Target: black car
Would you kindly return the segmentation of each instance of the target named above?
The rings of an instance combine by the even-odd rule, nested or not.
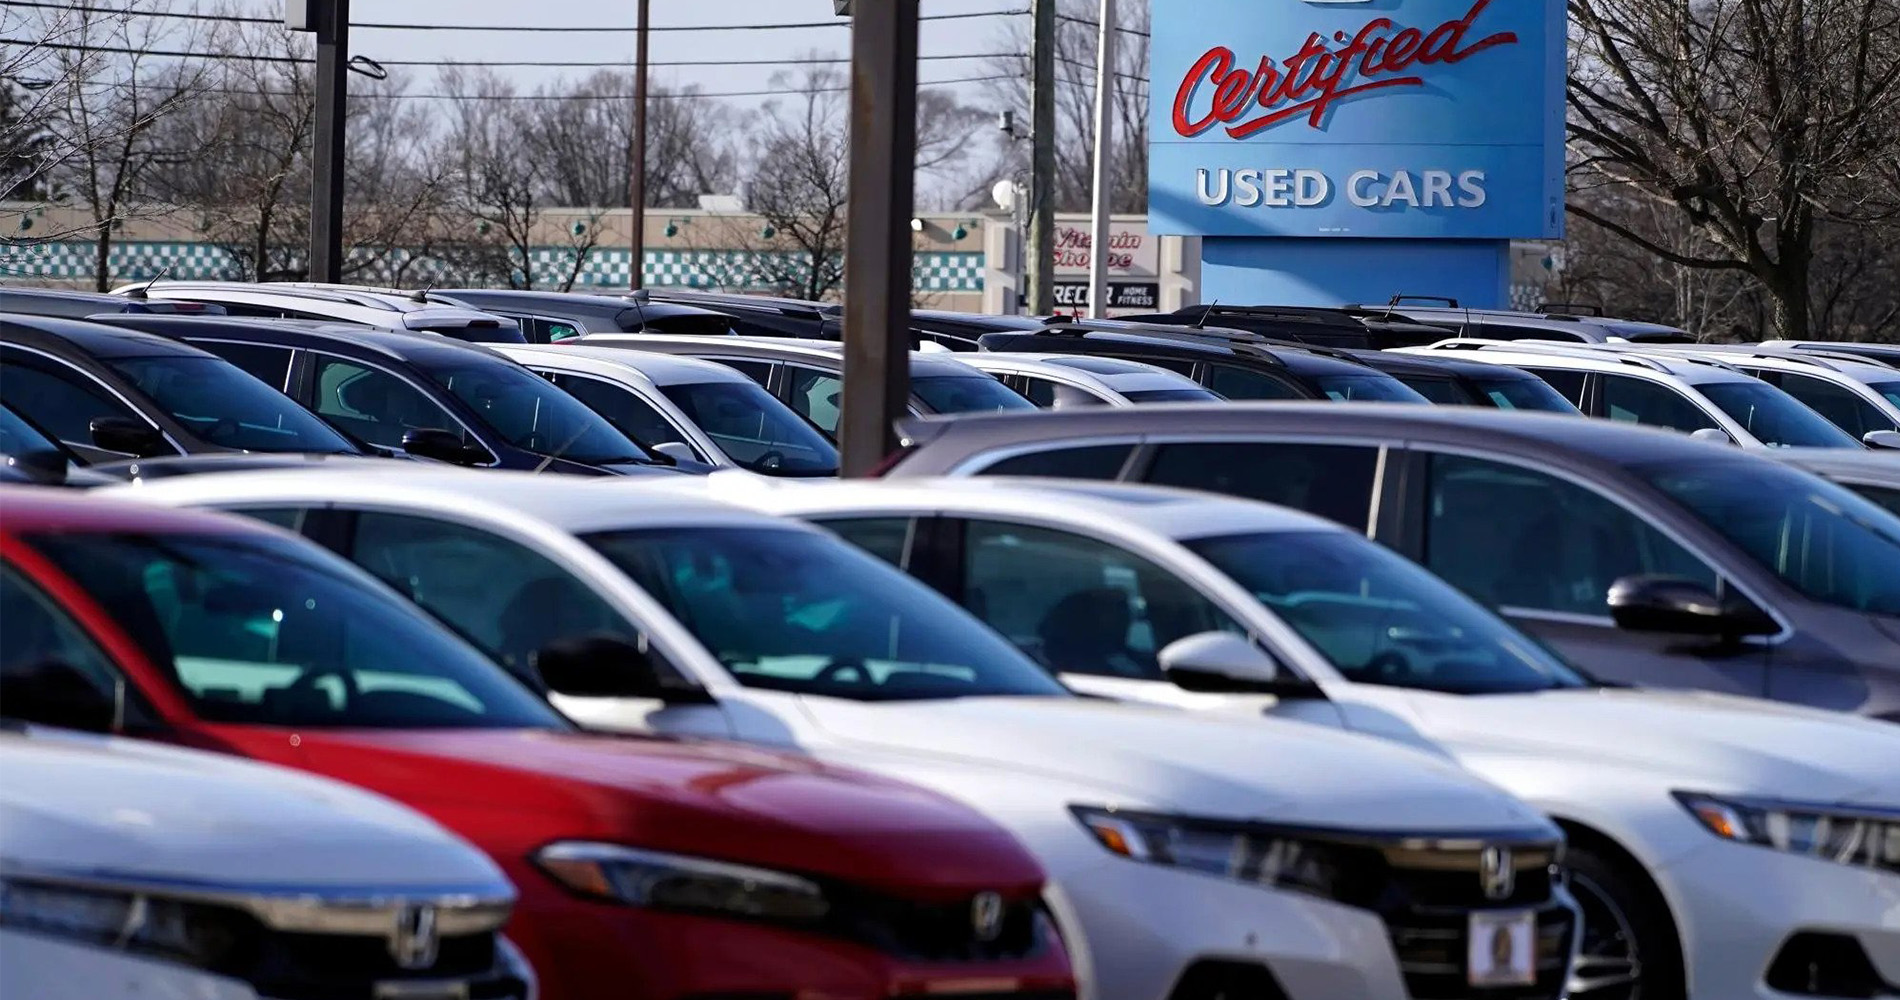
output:
[[[1276,306],[1238,306],[1217,303],[1185,307],[1173,313],[1126,317],[1131,321],[1194,329],[1212,327],[1246,331],[1279,341],[1345,349],[1379,349],[1427,345],[1447,338],[1444,328],[1412,322],[1402,317],[1356,316],[1340,309]]]
[[[555,343],[594,333],[658,333],[678,335],[715,336],[739,333],[736,319],[724,313],[681,303],[654,301],[644,291],[625,296],[536,291],[473,289],[438,289],[428,293],[431,301],[459,305],[515,320],[529,343]]]
[[[1016,332],[1033,333],[1050,326],[1050,319],[1025,316],[1004,316],[932,310],[913,310],[909,316],[913,350],[922,342],[932,342],[957,352],[977,352],[980,348],[979,340],[984,334]]]
[[[213,352],[280,389],[328,421],[374,445],[460,465],[597,475],[648,473],[670,463],[644,450],[589,408],[520,365],[485,348],[437,335],[270,320],[117,315],[99,318],[119,326],[148,331]]]
[[[1456,407],[1189,405],[1172,408],[1045,411],[1028,420],[1006,414],[917,423],[906,430],[910,448],[887,473],[890,477],[999,475],[1118,480],[1205,490],[1294,507],[1346,524],[1422,564],[1608,681],[1657,687],[1704,689],[1900,720],[1900,518],[1844,488],[1759,455],[1661,430],[1603,421]]]
[[[112,483],[118,480],[88,468],[78,455],[26,418],[4,405],[0,405],[0,484],[8,484],[87,487]]]
[[[214,354],[167,339],[85,320],[0,315],[0,401],[21,413],[87,462],[231,451],[367,454],[373,452],[301,407],[277,389]],[[117,318],[189,323],[206,321],[151,314],[113,314]]]
[[[1183,374],[1229,400],[1323,400],[1426,404],[1429,400],[1397,380],[1346,355],[1281,344],[1248,332],[1213,329],[1191,331],[1122,321],[1077,321],[1050,325],[1039,332],[989,333],[980,338],[981,349],[994,352],[1053,353],[1103,356],[1143,362]]]
[[[840,340],[842,335],[842,308],[836,304],[797,299],[668,288],[656,288],[643,291],[650,301],[697,307],[729,315],[737,325],[735,331],[742,336]]]
[[[1519,369],[1447,357],[1441,358],[1381,351],[1347,351],[1349,357],[1394,377],[1435,404],[1515,410],[1526,410],[1581,415],[1580,410],[1542,378]]]
[[[0,312],[79,319],[96,314],[114,312],[195,315],[223,315],[227,310],[214,304],[156,299],[147,299],[61,289],[6,287],[0,289]]]

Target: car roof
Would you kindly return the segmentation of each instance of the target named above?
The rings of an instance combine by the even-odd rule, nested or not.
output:
[[[1328,348],[1277,342],[1241,331],[1196,330],[1140,324],[1122,324],[1115,328],[1076,327],[1063,323],[1035,333],[989,333],[980,338],[985,351],[1038,354],[1061,353],[1064,344],[1089,343],[1105,345],[1108,349],[1090,353],[1107,353],[1119,345],[1159,355],[1198,360],[1224,358],[1272,364],[1305,374],[1372,374],[1372,368]]]
[[[1247,532],[1347,531],[1327,520],[1291,509],[1195,491],[1115,483],[1003,477],[787,482],[742,473],[720,472],[705,477],[654,484],[654,488],[708,496],[789,517],[831,513],[933,510],[947,513],[1032,514],[1087,524],[1129,525],[1173,539],[1200,538]]]
[[[1625,374],[1673,377],[1690,384],[1713,382],[1751,382],[1756,380],[1719,359],[1679,354],[1660,354],[1636,345],[1607,345],[1455,339],[1425,348],[1402,349],[1401,353],[1422,357],[1452,356],[1482,363],[1584,370],[1597,372],[1618,371]]]
[[[465,359],[470,353],[496,357],[486,346],[465,342],[437,333],[314,321],[264,319],[240,317],[185,317],[156,314],[113,314],[109,318],[115,330],[121,325],[135,329],[162,330],[169,337],[239,338],[245,334],[257,342],[294,347],[317,348],[342,344],[358,347],[393,359],[411,361]]]
[[[604,481],[510,471],[427,468],[395,472],[353,471],[345,473],[302,470],[239,472],[204,478],[182,477],[123,489],[137,489],[140,495],[191,503],[299,501],[358,502],[469,514],[507,525],[529,518],[573,534],[632,528],[692,525],[770,526],[784,523],[747,510],[704,497],[658,491],[604,489]]]
[[[1831,478],[1836,476],[1860,481],[1900,487],[1900,456],[1891,451],[1870,450],[1790,448],[1774,450],[1771,454],[1775,459],[1802,469]]]
[[[97,490],[85,493],[32,487],[0,486],[0,531],[13,535],[52,531],[97,533],[135,532],[215,534],[269,534],[274,530],[254,520],[208,512],[170,509],[138,502],[129,495],[122,498],[104,496]]]
[[[1009,370],[1030,374],[1041,374],[1054,379],[1067,378],[1097,386],[1110,392],[1125,392],[1177,389],[1203,389],[1200,385],[1186,376],[1151,365],[1119,359],[1057,354],[998,353],[957,354],[959,360],[982,371]]]
[[[1196,434],[1233,435],[1312,430],[1321,436],[1380,441],[1490,442],[1536,453],[1567,452],[1612,463],[1743,458],[1733,446],[1716,444],[1671,431],[1604,420],[1578,420],[1574,415],[1471,407],[1397,406],[1373,403],[1276,402],[1164,404],[1142,408],[1099,408],[984,414],[906,421],[903,436],[918,443],[955,439],[990,447],[1105,437]]]
[[[688,289],[649,289],[649,296],[655,301],[675,301],[689,304],[716,303],[719,308],[749,309],[787,313],[815,313],[822,316],[836,316],[840,310],[835,304],[793,298]]]
[[[1345,352],[1363,363],[1388,373],[1400,373],[1421,375],[1450,374],[1470,378],[1522,380],[1536,380],[1536,376],[1513,367],[1455,357],[1399,353],[1386,350],[1354,350]]]
[[[591,334],[565,343],[579,346],[613,344],[615,350],[643,350],[643,344],[656,350],[676,348],[682,351],[713,349],[738,357],[749,357],[764,360],[801,360],[822,362],[827,367],[843,364],[843,346],[840,342],[824,340],[767,337],[660,335],[648,334]],[[956,354],[913,351],[909,353],[912,376],[968,376],[982,374],[958,360]]]
[[[564,357],[576,359],[578,368],[600,370],[601,366],[633,370],[655,384],[662,385],[715,382],[735,382],[751,384],[749,377],[727,366],[686,356],[655,353],[572,342],[560,345],[500,345],[494,349],[499,353],[521,360],[530,359],[556,361]]]
[[[163,336],[82,320],[44,316],[0,314],[0,331],[4,331],[5,339],[12,339],[23,333],[27,335],[20,343],[36,340],[64,346],[87,355],[100,358],[175,356],[209,357],[208,352]]]
[[[1816,373],[1835,373],[1860,381],[1900,381],[1900,371],[1876,360],[1857,358],[1852,355],[1835,355],[1814,351],[1720,345],[1642,345],[1642,350],[1662,353],[1701,354],[1733,365],[1754,364],[1780,371]]]

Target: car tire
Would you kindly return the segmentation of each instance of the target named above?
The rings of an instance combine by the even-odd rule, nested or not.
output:
[[[1570,890],[1584,913],[1584,926],[1578,961],[1569,985],[1569,1000],[1686,1000],[1685,974],[1678,935],[1665,899],[1636,862],[1609,844],[1573,840],[1567,854]]]

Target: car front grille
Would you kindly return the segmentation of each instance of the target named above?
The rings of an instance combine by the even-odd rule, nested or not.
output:
[[[1386,917],[1387,927],[1409,995],[1415,1000],[1554,1000],[1563,994],[1576,928],[1576,915],[1566,907],[1549,905],[1537,914],[1537,981],[1534,985],[1485,989],[1468,985],[1468,915],[1393,914]]]
[[[1574,910],[1556,900],[1561,846],[1551,843],[1500,845],[1463,842],[1389,847],[1381,851],[1386,880],[1375,909],[1383,917],[1409,993],[1413,1000],[1555,1000],[1562,995],[1578,927]],[[1471,913],[1482,910],[1536,912],[1536,983],[1523,986],[1480,989],[1469,984],[1468,942]]]
[[[1034,897],[1004,901],[991,933],[979,933],[974,897],[948,902],[922,902],[895,898],[855,889],[828,891],[833,905],[827,924],[841,936],[856,940],[891,955],[918,961],[945,962],[970,962],[1021,959],[1041,954],[1047,946],[1054,926],[1039,901]]]

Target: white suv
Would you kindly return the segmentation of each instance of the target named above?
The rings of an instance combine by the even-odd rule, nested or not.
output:
[[[429,609],[480,642],[515,594],[560,594],[559,614],[542,616],[527,648],[579,631],[595,635],[597,685],[555,703],[595,728],[733,739],[802,751],[822,760],[917,783],[968,802],[1011,830],[1042,862],[1085,997],[1120,1000],[1241,996],[1312,1000],[1397,1000],[1476,996],[1554,1000],[1562,991],[1573,951],[1575,912],[1558,879],[1559,833],[1545,817],[1437,755],[1299,722],[1211,718],[1074,696],[1017,649],[930,589],[825,532],[683,491],[612,489],[507,473],[413,471],[404,475],[234,474],[147,484],[136,496],[161,503],[221,508],[283,523],[310,509],[350,515],[358,534],[329,541],[369,571],[400,579],[405,593],[470,592],[469,577],[484,582],[468,599],[432,602]]]
[[[1183,375],[1140,361],[1082,355],[1000,352],[955,354],[957,360],[994,376],[1044,410],[1094,406],[1124,407],[1174,402],[1221,402],[1225,398]]]
[[[160,281],[131,284],[115,289],[113,294],[132,298],[198,302],[221,306],[229,316],[316,321],[375,327],[388,330],[441,334],[460,340],[485,343],[520,343],[526,341],[515,320],[466,308],[432,302],[423,296],[342,286],[208,281]]]
[[[1426,347],[1397,349],[1397,353],[1444,356],[1505,365],[1536,374],[1558,390],[1587,415],[1679,431],[1748,448],[1789,447],[1860,448],[1859,442],[1784,392],[1718,360],[1694,356],[1666,356],[1621,345],[1598,346],[1519,342],[1452,340]]]
[[[1643,346],[1644,353],[1709,357],[1779,388],[1870,447],[1888,449],[1900,447],[1900,371],[1870,359],[1754,345]]]
[[[513,908],[514,890],[487,856],[406,807],[335,781],[221,755],[13,724],[0,731],[0,958],[0,995],[13,1000],[162,1000],[252,1000],[282,996],[467,997],[532,1000],[535,980],[518,953],[499,933]],[[403,972],[427,954],[426,968],[445,932],[462,948],[493,946],[497,958],[489,971],[460,977]]]

